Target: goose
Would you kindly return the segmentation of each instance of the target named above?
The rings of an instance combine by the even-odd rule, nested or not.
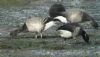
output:
[[[57,31],[60,32],[58,34],[65,39],[70,38],[76,39],[77,36],[82,36],[83,40],[87,43],[89,43],[89,36],[88,35],[82,27],[83,26],[81,26],[77,23],[70,23],[65,17],[61,16],[58,16],[53,19],[57,19],[59,22],[63,23],[63,25],[59,27],[58,27]]]
[[[82,23],[82,22],[90,21],[90,23],[95,29],[98,29],[98,25],[97,23],[92,16],[89,15],[88,13],[85,12],[84,10],[81,10],[81,9],[68,9],[67,10],[65,8],[64,5],[61,4],[58,5],[58,4],[54,4],[50,7],[50,9],[49,9],[49,15],[50,15],[50,17],[53,17],[54,18],[58,16],[62,16],[64,17],[67,18],[68,21],[70,21],[70,23]],[[60,5],[60,6],[59,6]]]
[[[43,19],[40,17],[33,17],[27,20],[26,21],[22,26],[10,32],[10,36],[13,37],[17,36],[18,33],[23,32],[32,32],[36,34],[35,37],[36,39],[38,35],[39,33],[42,39],[42,32],[46,31],[47,30],[53,26],[56,26],[56,21],[60,21],[58,19],[54,19],[50,17],[47,17]]]
[[[53,23],[51,24],[59,25],[55,23],[57,22],[57,21],[61,23],[63,23],[63,25],[57,28],[57,30],[59,33],[58,34],[65,39],[70,38],[74,38],[75,40],[77,36],[82,36],[83,40],[87,43],[89,43],[89,36],[88,35],[82,27],[77,23],[70,23],[65,17],[61,16],[59,16],[55,17],[53,20],[53,18],[49,19],[51,23],[52,21]],[[48,20],[47,23],[49,23]]]
[[[43,19],[40,17],[33,17],[31,18],[26,20],[26,22],[20,27],[10,32],[10,36],[13,37],[17,36],[18,33],[26,31],[24,32],[32,32],[36,34],[35,37],[36,39],[39,33],[42,39],[42,32],[47,30],[53,26],[55,26],[55,21],[57,21],[57,19],[54,19],[50,17],[45,17],[47,18]]]
[[[82,36],[83,40],[87,43],[89,43],[89,37],[87,33],[82,29],[78,23],[67,23],[63,25],[58,28],[57,31],[59,32],[59,36],[65,39],[65,40],[69,38],[77,39],[75,38],[78,36]]]

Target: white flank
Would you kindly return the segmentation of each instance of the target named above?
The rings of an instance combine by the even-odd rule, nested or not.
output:
[[[55,25],[56,25],[54,21],[51,21],[45,24],[45,26],[44,31],[50,28]]]
[[[72,37],[72,32],[65,30],[58,30],[59,33],[60,31],[60,36],[66,38]]]
[[[68,23],[68,21],[65,17],[61,16],[58,16],[53,19],[57,19],[64,23]]]

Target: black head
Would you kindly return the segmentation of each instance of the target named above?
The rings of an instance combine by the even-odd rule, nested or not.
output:
[[[65,9],[64,5],[60,4],[54,4],[50,7],[53,8],[56,10],[60,12],[65,11]]]
[[[54,4],[50,7],[49,12],[50,17],[55,17],[59,15],[60,15],[62,14],[60,13],[65,11],[65,7],[61,4]]]

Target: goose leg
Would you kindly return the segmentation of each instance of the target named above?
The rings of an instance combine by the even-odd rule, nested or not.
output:
[[[38,33],[36,31],[35,36],[36,40],[38,37]]]
[[[66,44],[66,40],[68,39],[64,38],[63,39],[64,41],[63,42],[64,46],[65,44],[70,45],[71,45],[71,44],[67,42]]]
[[[38,36],[36,33],[35,37],[37,40],[37,36]]]
[[[40,36],[42,40],[42,33],[40,33]]]

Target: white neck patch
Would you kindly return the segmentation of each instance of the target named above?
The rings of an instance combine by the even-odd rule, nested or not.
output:
[[[56,25],[54,21],[51,21],[45,24],[45,26],[44,31],[50,28],[51,28],[51,27]]]
[[[58,16],[53,19],[57,19],[64,23],[69,23],[67,19],[68,18],[66,18],[62,16]]]

